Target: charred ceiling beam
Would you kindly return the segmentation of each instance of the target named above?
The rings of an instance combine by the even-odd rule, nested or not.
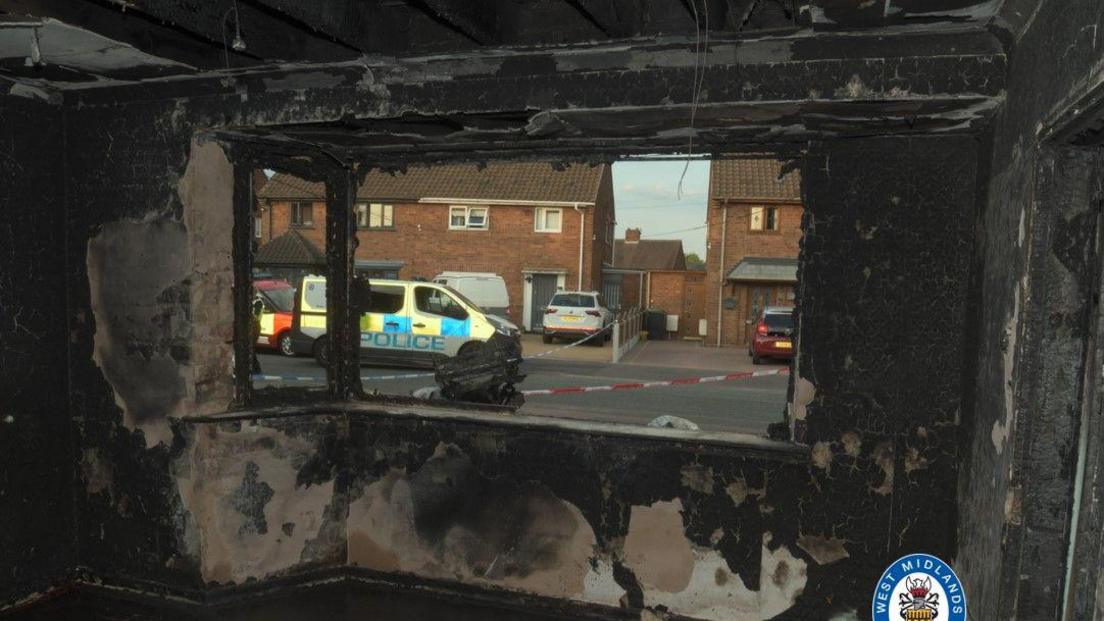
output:
[[[566,0],[567,4],[574,8],[578,13],[593,24],[607,36],[611,38],[628,38],[637,34],[639,27],[639,18],[637,6],[631,3],[622,3],[615,0]]]
[[[498,41],[497,30],[497,22],[498,12],[494,2],[472,2],[468,0],[410,0],[410,4],[420,9],[434,19],[481,45],[492,45]]]
[[[319,35],[364,52],[399,52],[407,46],[396,28],[391,27],[391,16],[386,9],[375,2],[304,2],[297,0],[246,0],[252,4],[280,14]]]
[[[692,20],[696,19],[699,24],[703,29],[707,27],[711,31],[739,31],[759,0],[681,0]]]
[[[199,69],[215,69],[226,66],[227,58],[233,67],[257,65],[257,57],[229,49],[228,56],[224,57],[221,43],[217,44],[189,30],[163,23],[135,12],[123,12],[96,2],[69,0],[0,0],[0,11],[13,15],[27,15],[42,18],[52,18],[131,46],[150,55],[174,61]]]
[[[298,61],[333,62],[352,59],[359,55],[359,51],[325,37],[310,32],[276,14],[247,3],[233,0],[211,0],[200,2],[188,2],[181,0],[104,0],[107,5],[117,8],[119,12],[138,12],[165,24],[188,31],[218,46],[221,51],[230,52],[236,34],[240,32],[245,51],[265,61]],[[82,0],[93,3],[99,0]]]
[[[310,112],[311,121],[398,117],[405,113],[425,116],[581,109],[689,106],[694,100],[695,75],[700,76],[701,58],[695,54],[690,39],[578,47],[565,54],[562,49],[510,49],[418,57],[367,59],[331,65],[281,69],[270,68],[236,75],[231,85],[222,76],[65,92],[74,105],[115,105],[139,94],[146,99],[230,95],[246,91],[250,96],[242,115],[252,112],[264,116],[268,110],[290,105]],[[831,102],[854,108],[878,101],[901,106],[904,115],[912,102],[933,99],[963,102],[964,109],[972,97],[998,102],[1005,85],[1006,59],[996,39],[980,29],[977,33],[920,33],[894,37],[806,34],[792,37],[737,40],[718,39],[710,43],[701,108],[745,102],[754,109],[772,102]],[[880,115],[899,109],[885,104],[870,113]],[[751,121],[747,118],[731,118],[733,124]],[[953,117],[954,109],[940,112]]]
[[[726,29],[735,32],[742,30],[756,5],[759,0],[726,0],[725,13],[725,23]]]

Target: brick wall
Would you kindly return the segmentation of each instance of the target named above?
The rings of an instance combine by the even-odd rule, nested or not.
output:
[[[798,204],[729,203],[723,206],[716,200],[712,200],[708,215],[706,278],[704,288],[706,317],[708,321],[708,343],[716,344],[718,288],[722,278],[745,257],[797,258],[802,231],[801,224],[804,208]],[[735,303],[735,309],[722,311],[722,346],[741,346],[746,344],[746,317],[749,300],[749,287],[732,283],[724,283],[723,298],[731,298]],[[778,208],[779,226],[778,231],[752,231],[750,227],[751,207],[772,206]],[[790,296],[792,285],[764,285],[769,289],[770,303],[784,305],[792,303]],[[724,265],[720,265],[722,228],[726,228]],[[722,226],[726,209],[728,214],[726,227]]]
[[[405,262],[399,274],[401,279],[431,278],[443,271],[493,272],[505,278],[510,298],[509,319],[522,326],[524,280],[522,270],[526,268],[554,268],[566,271],[565,288],[574,289],[578,286],[580,214],[585,220],[582,288],[588,290],[600,290],[601,266],[609,257],[603,226],[595,227],[595,215],[601,223],[612,214],[612,185],[606,201],[600,200],[595,208],[583,208],[579,213],[570,207],[563,208],[561,233],[539,233],[534,231],[534,207],[493,205],[489,209],[488,230],[449,230],[449,206],[443,204],[393,203],[394,229],[358,231],[357,259],[396,260]],[[286,232],[290,226],[291,203],[287,201],[272,201],[262,215],[262,244]],[[313,213],[314,226],[295,228],[320,249],[325,250],[325,202],[314,202]]]
[[[678,338],[697,336],[699,320],[705,316],[705,287],[706,273],[698,271],[655,271],[649,273],[648,307],[662,310],[669,315],[679,314]]]

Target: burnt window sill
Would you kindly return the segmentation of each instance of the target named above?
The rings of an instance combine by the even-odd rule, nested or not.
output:
[[[506,429],[527,430],[595,437],[617,438],[685,447],[716,447],[745,456],[753,456],[781,462],[804,463],[808,461],[810,448],[806,445],[769,439],[760,436],[730,432],[693,431],[599,422],[514,413],[509,409],[483,405],[425,401],[404,397],[381,397],[355,401],[315,401],[301,405],[292,404],[204,415],[188,415],[176,419],[185,424],[213,424],[255,420],[343,416],[356,417],[378,417],[432,422],[455,423],[489,429]],[[319,399],[324,390],[319,388]]]

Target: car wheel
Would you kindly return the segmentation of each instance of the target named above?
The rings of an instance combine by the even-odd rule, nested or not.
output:
[[[599,347],[604,347],[605,343],[604,337],[599,336],[591,338],[589,342],[592,346]]]
[[[753,351],[751,356],[753,365],[761,365],[763,362],[763,358],[761,357]]]
[[[328,337],[322,336],[315,341],[313,349],[313,354],[316,361],[321,367],[329,367],[329,350]]]
[[[542,342],[545,344],[549,344],[553,343],[553,339],[552,335],[545,333],[543,334],[542,335]]]
[[[462,346],[459,350],[457,354],[458,357],[467,357],[477,355],[484,345],[484,343],[477,341],[473,341]]]
[[[293,350],[290,332],[285,332],[278,338],[278,344],[279,350],[284,356],[293,357],[296,355],[294,350]]]

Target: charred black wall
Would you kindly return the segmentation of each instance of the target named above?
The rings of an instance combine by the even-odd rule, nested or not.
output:
[[[876,576],[902,552],[920,549],[955,559],[956,418],[963,408],[961,378],[967,359],[965,326],[975,210],[976,143],[964,136],[831,140],[814,143],[805,169],[809,235],[803,247],[799,376],[813,389],[803,407],[809,450],[756,450],[753,442],[726,446],[694,441],[671,442],[604,433],[366,412],[356,418],[331,409],[274,423],[172,424],[169,418],[225,408],[230,402],[204,392],[209,370],[196,334],[217,327],[219,316],[199,316],[214,302],[197,296],[203,286],[230,287],[195,263],[222,251],[194,245],[203,222],[226,216],[211,202],[185,202],[190,168],[222,152],[196,157],[195,135],[212,128],[330,120],[364,96],[355,89],[316,89],[301,75],[281,92],[242,91],[191,97],[183,85],[171,100],[116,102],[108,92],[66,112],[70,351],[70,408],[78,422],[77,563],[107,583],[200,597],[202,590],[353,562],[394,578],[437,579],[443,568],[467,586],[507,586],[569,600],[667,608],[690,615],[712,597],[730,594],[765,616],[801,619],[865,613]],[[666,591],[667,544],[679,545],[678,590]],[[634,517],[670,529],[650,534]],[[358,534],[390,533],[382,542]],[[572,578],[570,589],[548,573]],[[605,587],[587,587],[586,575]]]
[[[22,598],[62,581],[73,562],[72,472],[75,466],[70,439],[71,424],[67,408],[67,342],[64,328],[66,312],[64,234],[64,146],[61,108],[35,98],[0,95],[0,203],[5,213],[0,225],[0,477],[0,513],[4,523],[0,535],[0,602]]]
[[[963,408],[962,377],[972,352],[967,331],[978,145],[972,137],[875,138],[812,143],[802,174],[806,219],[799,272],[799,356],[795,370],[798,427],[812,448],[813,502],[803,503],[802,531],[822,530],[846,540],[862,539],[865,552],[836,564],[806,589],[807,619],[843,592],[858,611],[868,610],[871,587],[891,561],[915,550],[935,554],[952,563],[958,560],[954,528],[957,507],[954,499],[959,453],[959,417]]]
[[[1059,144],[1039,141],[1051,121],[1069,109],[1075,97],[1099,83],[1101,74],[1100,50],[1104,42],[1104,5],[1092,0],[1008,4],[1009,9],[1021,8],[1013,22],[1029,24],[1017,41],[1017,32],[1000,33],[1012,45],[1006,100],[990,129],[991,155],[984,160],[988,181],[981,203],[979,259],[984,265],[977,324],[979,346],[973,406],[963,411],[969,437],[960,486],[959,556],[971,611],[984,611],[982,618],[1055,618],[1063,590],[1078,426],[1083,351],[1088,315],[1087,278],[1094,230],[1093,195],[1099,191],[1097,156],[1086,150],[1067,150]],[[1091,593],[1096,587],[1084,584],[1081,589]]]

